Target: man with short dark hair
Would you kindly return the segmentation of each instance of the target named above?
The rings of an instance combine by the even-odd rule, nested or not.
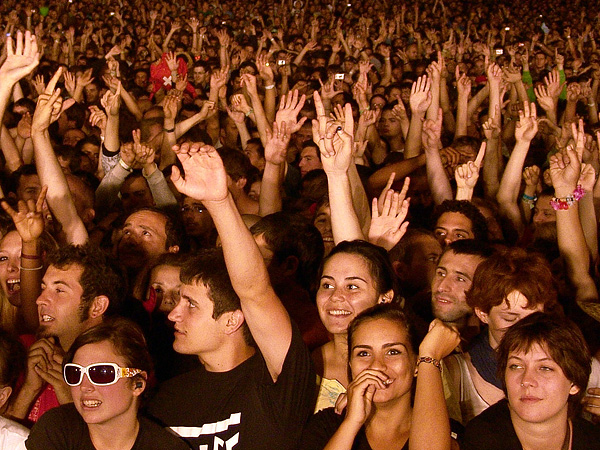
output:
[[[228,177],[221,159],[214,147],[186,143],[176,150],[185,170],[185,180],[176,166],[173,170],[173,182],[179,191],[203,203],[213,219],[222,242],[223,256],[212,253],[202,254],[182,270],[181,300],[168,317],[174,322],[175,334],[174,349],[181,353],[196,354],[202,363],[202,367],[164,383],[148,409],[152,415],[198,449],[226,448],[234,450],[273,449],[283,450],[296,448],[302,427],[312,412],[316,395],[315,375],[309,355],[298,330],[292,323],[286,310],[271,286],[268,272],[258,247],[243,221],[228,190]]]
[[[77,337],[84,331],[102,322],[104,316],[116,313],[125,295],[124,281],[120,273],[104,254],[98,249],[88,244],[83,246],[75,246],[71,245],[63,247],[49,257],[49,266],[42,280],[42,291],[36,302],[38,307],[39,323],[38,335],[40,339],[34,342],[29,349],[27,374],[22,387],[8,411],[13,417],[35,421],[48,409],[72,401],[70,391],[62,376],[62,357]]]

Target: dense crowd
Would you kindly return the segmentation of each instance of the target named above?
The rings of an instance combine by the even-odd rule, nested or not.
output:
[[[405,2],[336,0],[143,2],[139,0],[50,0],[43,3],[6,0],[0,5],[3,33],[0,67],[0,449],[388,449],[431,450],[468,449],[600,449],[600,327],[598,217],[600,206],[600,48],[600,7],[583,2]]]

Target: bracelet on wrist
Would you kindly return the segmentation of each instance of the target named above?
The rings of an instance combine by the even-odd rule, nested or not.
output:
[[[581,185],[577,185],[577,186],[572,195],[562,198],[553,197],[550,203],[551,207],[556,211],[561,210],[568,210],[570,206],[571,206],[576,202],[580,200],[585,195],[585,191]]]
[[[367,107],[359,111],[360,116],[361,115],[367,111],[368,111],[370,110],[370,106],[367,106]]]
[[[29,268],[23,267],[21,264],[20,269],[22,270],[29,271],[33,271],[42,270],[44,266],[42,265],[41,265],[38,267],[33,268]]]
[[[170,133],[174,133],[175,131],[175,127],[174,127],[170,129],[164,128],[163,127],[164,132]]]
[[[125,163],[121,158],[119,158],[118,162],[121,166],[124,169],[129,172],[133,171],[132,170],[132,168]]]
[[[273,84],[265,86],[265,90],[275,89],[273,88],[275,88],[275,84]]]
[[[39,255],[31,255],[23,254],[22,252],[21,257],[22,259],[37,260],[41,259],[41,256]]]
[[[245,113],[245,117],[249,117],[254,111],[252,108]]]
[[[524,194],[523,194],[521,198],[522,201],[529,206],[530,209],[534,209],[535,207],[536,202],[538,198],[534,195],[535,196],[531,196]]]
[[[434,358],[427,356],[420,356],[418,359],[416,364],[417,368],[422,363],[426,363],[434,365],[440,372],[441,374],[442,370],[442,367],[440,361]]]

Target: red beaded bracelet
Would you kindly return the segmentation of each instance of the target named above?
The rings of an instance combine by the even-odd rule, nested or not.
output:
[[[581,185],[577,185],[577,186],[572,195],[562,198],[553,197],[550,203],[551,207],[555,210],[568,210],[571,205],[578,201],[584,196],[585,192]]]

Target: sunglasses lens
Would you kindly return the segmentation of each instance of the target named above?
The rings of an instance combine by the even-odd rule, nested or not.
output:
[[[73,366],[66,366],[64,370],[64,374],[65,380],[69,385],[77,385],[80,383],[82,374],[80,368]]]
[[[116,377],[116,372],[114,366],[100,364],[89,367],[88,374],[92,382],[98,384],[109,384],[115,381]]]

